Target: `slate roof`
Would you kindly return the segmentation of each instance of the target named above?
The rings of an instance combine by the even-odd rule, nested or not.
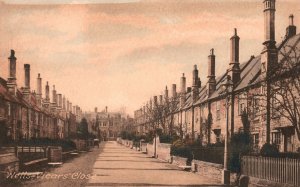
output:
[[[261,81],[260,75],[261,73],[261,56],[260,54],[257,56],[252,56],[249,60],[245,62],[240,64],[241,74],[241,79],[237,84],[234,89],[234,91],[239,91],[256,84]],[[198,100],[194,103],[192,101],[192,96],[191,92],[187,93],[186,96],[186,100],[185,104],[183,108],[187,109],[193,105],[198,105],[203,102],[207,101],[209,99],[213,99],[219,97],[221,92],[221,87],[220,89],[221,84],[225,81],[227,73],[227,71],[220,76],[216,78],[216,91],[212,93],[211,97],[207,97],[207,93],[206,84],[203,85],[199,90],[199,96]],[[280,52],[282,52],[285,54],[292,48],[296,48],[295,47],[300,49],[300,33],[278,44],[277,46],[279,50],[280,51],[278,57],[278,58],[280,62],[283,58]],[[180,110],[180,96],[176,97],[177,103],[177,108],[176,112]]]

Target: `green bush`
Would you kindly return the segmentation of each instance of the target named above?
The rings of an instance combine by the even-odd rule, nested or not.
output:
[[[229,157],[230,170],[238,173],[240,172],[241,164],[240,156],[243,155],[249,154],[251,150],[251,137],[248,133],[244,132],[240,132],[233,134],[231,137],[230,145],[231,149]]]
[[[181,147],[172,146],[171,149],[171,155],[182,157],[187,158],[191,161],[193,158],[192,150],[189,146],[185,146]]]
[[[277,146],[272,144],[272,145],[268,143],[265,143],[262,147],[260,151],[260,155],[262,156],[271,157],[275,157],[279,155],[279,151],[277,147]]]

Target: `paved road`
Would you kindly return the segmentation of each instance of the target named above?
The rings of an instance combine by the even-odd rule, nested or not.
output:
[[[102,150],[95,162],[93,168],[93,177],[88,181],[87,186],[222,186],[217,184],[217,181],[212,181],[206,178],[193,173],[179,170],[176,166],[157,160],[139,152],[120,145],[115,142],[107,142],[101,145]]]

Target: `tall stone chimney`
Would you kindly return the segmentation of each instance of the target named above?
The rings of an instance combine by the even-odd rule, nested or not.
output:
[[[240,81],[240,73],[241,73],[239,61],[239,41],[240,39],[238,35],[237,34],[237,30],[235,27],[234,31],[234,35],[230,38],[231,43],[230,41],[230,60],[229,67],[230,65],[228,72],[231,77],[232,77],[232,82],[233,80],[234,85]]]
[[[294,24],[294,16],[292,13],[289,17],[289,25],[286,29],[286,38],[289,38],[295,35],[296,35],[296,26]]]
[[[55,85],[53,85],[52,98],[52,102],[54,106],[57,106],[57,96],[55,88]]]
[[[207,86],[208,96],[209,96],[214,92],[216,88],[215,71],[215,60],[214,49],[211,49],[210,51],[210,55],[208,57],[208,74],[207,78],[208,78]]]
[[[25,79],[25,85],[23,89],[23,93],[26,99],[29,101],[30,87],[30,64],[24,64],[25,77],[24,81]]]
[[[9,76],[7,84],[9,91],[10,92],[15,95],[16,93],[16,62],[17,58],[15,56],[15,51],[13,50],[11,50],[11,54],[9,58],[8,56],[9,64]]]
[[[201,85],[201,81],[199,76],[198,81],[198,87],[200,91]]]
[[[98,109],[99,108],[95,107],[94,112],[97,113],[98,113]]]
[[[72,102],[69,102],[69,112],[72,113],[73,113],[73,111],[72,108],[73,110],[72,103]]]
[[[153,105],[152,100],[150,97],[149,104],[149,109],[152,110]]]
[[[37,90],[36,97],[37,95],[38,104],[41,105],[42,95],[42,78],[40,77],[40,73],[38,73],[37,82]]]
[[[69,112],[69,108],[70,104],[68,98],[66,101],[66,112]]]
[[[180,106],[183,107],[185,103],[186,97],[186,78],[183,72],[181,79],[181,86],[180,101]]]
[[[106,105],[105,109],[105,113],[108,113],[108,107]]]
[[[62,107],[62,94],[57,94],[57,104],[60,110]]]
[[[194,65],[193,76],[192,91],[192,99],[194,103],[198,98],[199,92],[198,85],[198,81],[199,79],[198,74],[197,65]]]
[[[168,89],[166,85],[165,92],[165,100],[168,100],[169,95],[168,94]]]
[[[154,96],[153,99],[153,108],[157,107],[158,105],[158,100],[157,96]]]
[[[50,91],[48,81],[46,82],[45,91],[45,103],[50,103]]]
[[[272,69],[274,69],[274,64],[275,66],[278,62],[278,53],[276,45],[275,36],[275,10],[276,12],[275,5],[275,0],[264,0],[264,13],[265,37],[264,48],[261,54],[261,64],[262,62],[261,70],[261,74],[263,79],[265,79],[270,74],[272,74]]]
[[[159,95],[159,105],[162,105],[163,103],[163,95]]]
[[[62,105],[63,110],[66,110],[66,100],[65,96],[63,96],[62,103],[63,107]]]
[[[29,89],[30,91],[30,64],[24,64],[25,76],[25,88]]]
[[[187,93],[189,93],[193,90],[192,89],[191,87],[187,87]]]
[[[172,96],[174,99],[177,95],[176,88],[176,84],[172,84]]]

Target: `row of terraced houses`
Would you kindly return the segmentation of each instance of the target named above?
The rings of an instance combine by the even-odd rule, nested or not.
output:
[[[11,49],[11,53],[8,58],[9,62],[9,79],[0,78],[0,132],[1,140],[9,140],[16,141],[27,140],[33,138],[42,138],[61,139],[66,138],[72,134],[75,134],[77,130],[77,126],[83,115],[82,109],[78,106],[73,104],[64,96],[55,89],[55,85],[53,85],[52,92],[52,98],[50,101],[50,87],[48,82],[46,82],[43,93],[42,82],[42,78],[39,73],[36,80],[37,84],[36,92],[31,90],[30,79],[30,64],[24,64],[25,78],[24,87],[18,87],[16,82],[17,78],[16,67],[17,59],[15,55],[15,51]]]
[[[134,115],[136,132],[140,134],[145,134],[154,128],[151,117],[149,117],[149,112],[156,106],[163,105],[170,101],[174,102],[174,108],[163,118],[173,118],[172,127],[160,122],[159,127],[165,126],[166,131],[173,131],[184,138],[188,136],[194,139],[200,138],[203,144],[223,142],[225,137],[226,121],[226,111],[225,107],[226,99],[222,90],[222,84],[225,83],[227,78],[231,78],[233,85],[233,89],[231,97],[228,116],[229,124],[229,134],[244,130],[241,118],[243,111],[247,111],[250,124],[250,132],[252,136],[254,147],[259,148],[267,141],[267,133],[269,133],[270,142],[276,144],[280,151],[296,152],[300,145],[299,138],[297,135],[295,127],[286,119],[271,112],[270,117],[270,131],[267,130],[267,117],[264,109],[260,102],[262,102],[257,95],[262,94],[265,90],[265,79],[271,66],[279,62],[283,58],[280,52],[287,46],[298,48],[300,47],[300,34],[296,34],[296,28],[293,15],[290,15],[285,37],[283,41],[277,44],[275,40],[275,0],[264,0],[265,40],[262,47],[262,52],[256,56],[252,56],[244,62],[240,62],[239,55],[239,38],[236,28],[233,35],[230,39],[230,57],[229,64],[216,61],[216,53],[212,48],[208,57],[208,69],[207,80],[201,82],[198,73],[197,65],[194,65],[193,78],[191,87],[186,87],[186,79],[184,73],[180,80],[180,90],[176,91],[176,84],[173,84],[170,93],[167,87],[162,95],[152,97],[139,109],[135,111]],[[224,63],[228,67],[226,71],[219,75],[215,75],[215,66],[225,66]],[[271,111],[273,106],[275,103],[271,103]],[[211,127],[207,128],[209,122]]]

